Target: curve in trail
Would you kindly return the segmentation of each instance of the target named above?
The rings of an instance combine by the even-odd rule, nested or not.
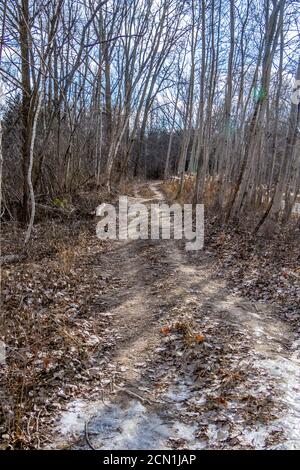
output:
[[[109,369],[115,377],[111,381],[111,393],[96,401],[76,400],[69,404],[67,411],[60,417],[57,428],[61,433],[51,447],[62,447],[72,435],[76,436],[74,447],[78,449],[93,447],[100,449],[159,449],[186,448],[193,449],[224,448],[300,448],[300,417],[299,344],[289,326],[278,318],[272,306],[251,303],[228,292],[223,282],[215,280],[209,257],[205,252],[196,255],[203,258],[201,265],[196,267],[178,243],[171,240],[139,240],[131,242],[118,242],[116,251],[102,256],[101,261],[102,270],[121,277],[121,286],[105,298],[107,308],[114,318],[114,329],[119,332],[119,341],[115,346]],[[149,183],[154,198],[141,198],[137,187],[136,196],[130,201],[149,203],[165,199],[157,183]],[[190,331],[200,332],[205,340],[197,345],[185,340]],[[161,326],[166,334],[161,333]]]

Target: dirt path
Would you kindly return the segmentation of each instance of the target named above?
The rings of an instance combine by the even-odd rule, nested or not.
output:
[[[113,289],[108,289],[97,305],[100,313],[107,312],[113,319],[113,330],[117,332],[117,341],[111,358],[110,369],[111,374],[110,391],[95,401],[77,400],[71,403],[58,422],[59,437],[53,442],[53,447],[61,446],[73,436],[77,436],[74,448],[124,449],[179,448],[199,449],[204,448],[300,448],[300,418],[299,343],[288,325],[280,320],[271,306],[255,304],[232,295],[221,281],[215,279],[210,266],[210,255],[204,251],[188,256],[179,242],[168,240],[139,240],[127,242],[116,242],[112,251],[102,254],[96,261],[102,275],[114,280]],[[132,201],[147,203],[164,200],[158,184],[153,183],[149,186],[154,196],[148,199],[141,197],[138,188]],[[202,263],[196,267],[192,256],[202,257]]]

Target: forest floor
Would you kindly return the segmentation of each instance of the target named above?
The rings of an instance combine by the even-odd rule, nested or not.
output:
[[[101,241],[95,237],[96,219],[83,226],[79,236],[46,261],[35,260],[3,268],[3,290],[6,312],[6,334],[11,336],[9,343],[11,351],[21,351],[22,359],[10,359],[0,375],[7,394],[2,396],[2,412],[7,424],[0,424],[3,447],[129,449],[242,449],[261,448],[300,449],[300,358],[299,261],[296,244],[284,249],[284,261],[275,266],[270,264],[270,253],[260,248],[258,257],[249,240],[236,242],[234,236],[213,233],[201,252],[186,252],[182,241],[167,240]],[[137,186],[129,201],[148,204],[166,199],[159,182]],[[16,327],[8,316],[13,310]],[[35,336],[35,344],[29,339]]]

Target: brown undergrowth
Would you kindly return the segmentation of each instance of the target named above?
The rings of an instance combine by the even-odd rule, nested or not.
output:
[[[100,319],[94,306],[106,282],[94,267],[96,254],[106,249],[108,242],[99,241],[95,233],[96,221],[94,210],[99,203],[111,201],[118,196],[119,190],[110,194],[104,190],[91,193],[81,193],[65,202],[57,211],[38,212],[38,221],[34,227],[26,258],[16,263],[3,265],[1,272],[1,293],[0,340],[5,343],[6,357],[5,364],[0,364],[0,449],[39,448],[44,438],[40,430],[45,428],[55,410],[59,410],[68,398],[83,391],[87,385],[99,380],[93,368],[95,357],[102,349],[109,325],[109,318]],[[16,222],[2,223],[1,237],[2,255],[20,252],[26,229]],[[131,187],[120,190],[130,192]]]
[[[205,243],[204,250],[208,253],[215,265],[215,272],[217,277],[221,277],[226,279],[230,288],[235,292],[254,300],[279,302],[282,306],[285,313],[298,324],[300,313],[300,256],[299,252],[300,232],[293,220],[291,224],[271,232],[267,230],[257,235],[252,235],[251,230],[255,225],[245,221],[238,226],[231,224],[226,225],[220,222],[220,213],[212,207],[213,194],[215,190],[209,181],[205,199]],[[178,179],[167,181],[160,186],[169,202],[191,203],[194,184],[193,178],[188,178],[185,182],[183,191],[179,199],[177,198],[179,183]],[[192,253],[193,260],[197,264],[197,255]]]

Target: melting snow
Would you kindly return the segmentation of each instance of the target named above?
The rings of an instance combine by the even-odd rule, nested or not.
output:
[[[132,399],[125,407],[120,405],[112,404],[94,403],[93,405],[89,405],[82,400],[77,400],[72,403],[67,411],[63,415],[60,421],[59,428],[61,429],[62,439],[67,435],[74,434],[78,436],[82,435],[85,427],[85,423],[88,422],[88,430],[89,438],[95,448],[112,450],[117,449],[123,450],[128,449],[140,450],[147,449],[164,449],[169,447],[168,442],[169,439],[182,439],[187,442],[195,440],[194,435],[195,427],[176,421],[168,419],[168,417],[162,418],[161,414],[150,411],[138,401]]]

